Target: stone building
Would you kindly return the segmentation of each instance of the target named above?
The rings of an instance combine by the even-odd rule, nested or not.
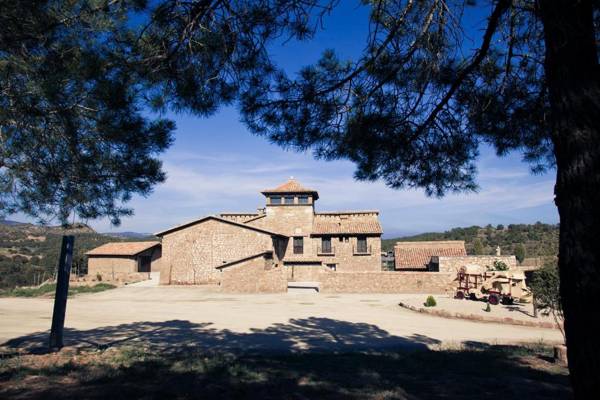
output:
[[[467,255],[464,241],[424,241],[420,242],[396,242],[394,247],[395,267],[396,271],[425,271],[447,273],[455,275],[462,266],[473,264],[479,265],[483,267],[492,268],[496,262],[502,262],[510,269],[516,268],[516,259],[514,255],[498,255]]]
[[[464,241],[422,241],[418,242],[396,242],[394,247],[395,265],[395,270],[411,270],[415,271],[422,270],[435,270],[436,268],[432,264],[432,257],[437,256],[465,256],[467,255]]]
[[[309,281],[318,280],[323,272],[381,272],[381,238],[382,230],[378,220],[378,211],[353,211],[317,212],[314,205],[319,198],[317,190],[305,188],[297,180],[292,179],[276,188],[261,191],[265,198],[265,207],[254,213],[226,213],[202,218],[156,233],[163,240],[161,284],[188,284],[223,283],[225,277],[229,277],[226,284],[235,286],[237,291],[256,291],[259,279],[266,282],[273,281],[276,287],[261,287],[260,291],[281,291],[281,281]],[[261,270],[261,279],[255,273]]]
[[[132,278],[139,274],[143,279],[144,276],[148,277],[151,272],[160,272],[161,246],[160,242],[154,241],[147,242],[115,242],[105,244],[87,252],[88,262],[88,275],[95,277],[99,275],[106,280],[115,280]]]

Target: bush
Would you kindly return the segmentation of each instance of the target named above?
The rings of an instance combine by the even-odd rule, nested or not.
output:
[[[425,307],[434,307],[438,304],[437,303],[433,296],[429,295],[431,296],[428,296],[424,304]]]
[[[524,260],[526,255],[526,251],[524,246],[522,246],[524,245],[520,243],[516,245],[514,249],[514,253],[516,258],[520,265]]]
[[[533,300],[536,308],[546,315],[552,315],[559,328],[564,319],[559,291],[560,281],[558,267],[555,260],[550,260],[545,263],[543,267],[533,273],[533,278],[529,285],[533,293]]]
[[[493,269],[497,271],[507,271],[509,268],[506,263],[502,262],[503,261],[496,260],[493,264]]]

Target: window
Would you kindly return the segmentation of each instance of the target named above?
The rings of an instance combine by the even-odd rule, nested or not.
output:
[[[329,254],[332,253],[331,237],[323,237],[322,239],[321,248],[321,252],[325,254]]]
[[[309,199],[307,195],[302,195],[298,197],[299,201],[299,204],[307,204],[309,203]]]
[[[281,204],[281,197],[279,196],[273,196],[269,199],[271,199],[271,204]]]
[[[357,252],[360,253],[366,253],[368,252],[367,245],[367,240],[365,236],[359,236],[357,239]]]
[[[293,253],[296,254],[303,254],[303,237],[294,237],[293,242]]]
[[[285,199],[285,204],[294,204],[294,196],[285,196],[284,201]]]
[[[336,271],[336,264],[326,264],[327,267],[332,271]]]

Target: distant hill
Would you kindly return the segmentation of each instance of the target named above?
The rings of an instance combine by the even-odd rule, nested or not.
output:
[[[78,270],[83,272],[87,270],[87,259],[84,254],[91,249],[108,242],[142,240],[156,240],[156,237],[148,237],[138,233],[134,236],[110,236],[96,232],[90,227],[84,224],[77,224],[66,227],[57,226],[51,227],[3,220],[0,224],[0,288],[31,285],[52,276],[55,270],[60,251],[62,236],[67,234],[75,236],[73,270]]]
[[[19,225],[24,223],[10,220],[0,219],[0,225]]]
[[[488,225],[484,227],[474,226],[462,228],[455,228],[445,232],[433,232],[382,240],[382,251],[391,251],[396,241],[429,241],[452,240],[465,240],[468,254],[495,254],[495,248],[499,245],[503,254],[515,254],[515,247],[519,244],[524,245],[526,257],[535,257],[556,256],[558,252],[558,240],[559,230],[558,225],[546,224],[540,222],[533,224],[516,224],[492,226]],[[478,241],[481,245],[475,245]]]
[[[132,239],[149,240],[154,240],[157,238],[151,233],[142,233],[136,232],[126,231],[124,232],[108,232],[102,233],[103,235],[111,237],[122,238]]]

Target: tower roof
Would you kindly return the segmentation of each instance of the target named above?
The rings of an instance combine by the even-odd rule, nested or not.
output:
[[[260,192],[264,195],[275,194],[311,194],[314,196],[314,200],[318,199],[318,192],[315,190],[307,188],[303,186],[294,178],[291,178],[286,182],[273,189],[267,189]]]

